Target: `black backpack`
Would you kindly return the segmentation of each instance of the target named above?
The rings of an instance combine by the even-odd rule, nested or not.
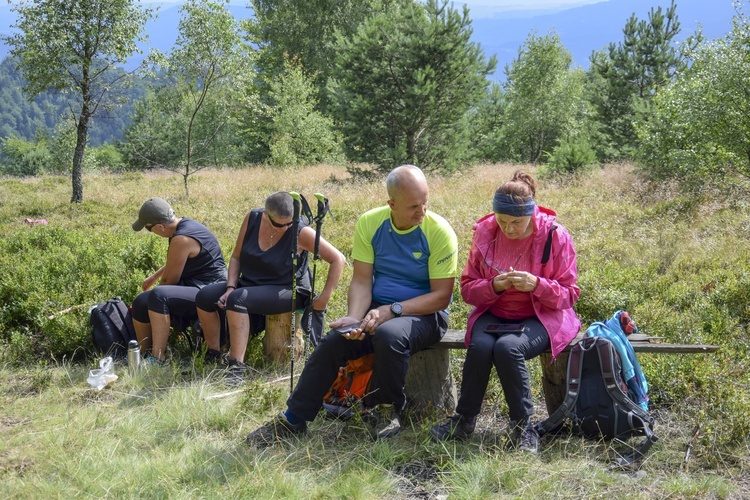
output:
[[[137,340],[129,307],[118,297],[99,303],[90,310],[90,323],[92,327],[92,337],[94,345],[97,349],[106,355],[110,355],[116,358],[125,357],[127,353],[127,345],[130,340]]]
[[[565,423],[570,423],[572,432],[590,439],[618,440],[624,442],[631,437],[646,436],[641,443],[620,456],[616,461],[620,467],[632,466],[641,459],[658,439],[653,433],[654,419],[644,410],[630,399],[627,394],[627,388],[622,379],[619,356],[610,341],[601,337],[589,337],[581,340],[571,348],[567,370],[567,387],[566,398],[562,405],[544,421],[536,425],[540,436],[559,431]]]

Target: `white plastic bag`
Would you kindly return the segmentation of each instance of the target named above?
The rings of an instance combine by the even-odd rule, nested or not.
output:
[[[114,372],[114,366],[112,357],[108,356],[99,361],[100,369],[90,370],[87,380],[90,386],[100,391],[105,387],[115,382],[119,378]]]

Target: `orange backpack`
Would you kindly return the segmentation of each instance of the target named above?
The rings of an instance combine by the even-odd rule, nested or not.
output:
[[[323,406],[328,417],[343,419],[350,418],[354,415],[355,408],[361,407],[360,403],[367,391],[374,361],[374,354],[369,354],[360,358],[348,361],[346,365],[339,368],[339,374],[324,397]]]

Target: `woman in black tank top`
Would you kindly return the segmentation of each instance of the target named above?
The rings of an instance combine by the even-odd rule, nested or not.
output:
[[[186,217],[177,218],[168,202],[160,198],[151,198],[143,204],[139,212],[139,218],[133,224],[133,229],[139,231],[144,228],[155,235],[170,239],[166,263],[157,271],[145,279],[142,285],[143,292],[137,296],[132,305],[133,322],[142,353],[147,353],[146,360],[150,362],[163,362],[172,320],[175,316],[188,321],[196,319],[195,298],[200,288],[206,285],[226,281],[226,265],[217,239],[204,225]]]
[[[202,325],[207,348],[207,360],[218,360],[220,356],[220,323],[218,309],[226,309],[230,335],[229,365],[238,367],[240,374],[246,373],[244,358],[251,330],[251,316],[285,313],[292,310],[292,246],[295,238],[291,231],[293,212],[293,199],[287,192],[277,192],[266,198],[265,207],[251,210],[244,218],[230,262],[227,281],[204,287],[196,298],[198,315]],[[343,270],[345,259],[342,253],[321,237],[319,247],[319,256],[330,265],[324,288],[313,301],[313,309],[320,311],[325,310]],[[309,300],[310,288],[310,278],[307,270],[308,252],[314,252],[315,231],[301,223],[298,232],[298,246],[297,299],[295,308],[304,307]]]

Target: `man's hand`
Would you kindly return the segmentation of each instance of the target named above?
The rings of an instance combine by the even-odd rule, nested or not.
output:
[[[340,333],[344,338],[351,340],[361,340],[365,338],[366,334],[361,327],[361,320],[351,316],[346,316],[330,323],[330,326],[335,332],[337,329],[348,330]],[[357,327],[350,330],[347,327],[353,325],[357,325]]]
[[[365,316],[362,321],[362,329],[366,332],[373,334],[378,327],[384,322],[394,318],[395,316],[390,309],[390,305],[384,305],[370,310]]]

